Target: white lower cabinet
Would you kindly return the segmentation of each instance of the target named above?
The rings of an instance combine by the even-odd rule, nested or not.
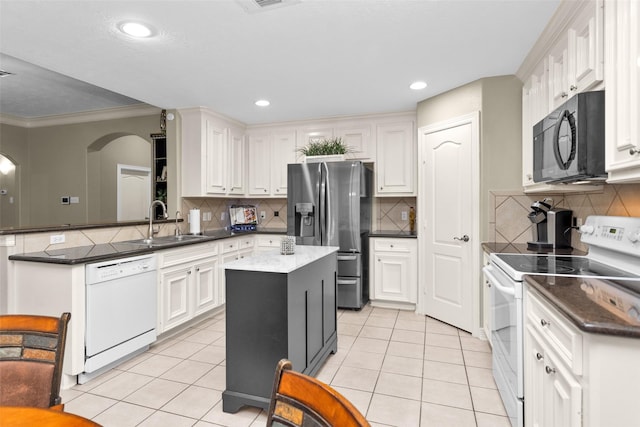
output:
[[[414,309],[417,302],[417,240],[410,238],[370,238],[370,298],[373,305],[406,309]]]
[[[204,243],[176,249],[161,250],[158,255],[158,284],[159,288],[158,333],[163,333],[187,321],[220,305],[218,297],[218,266],[217,243]]]
[[[219,292],[218,290],[219,303],[223,305],[226,301],[226,295],[225,288],[226,284],[224,264],[252,255],[254,251],[255,243],[255,235],[246,235],[248,236],[243,236],[225,239],[220,242],[220,266],[218,274]]]
[[[536,291],[527,285],[524,306],[525,327],[524,332],[524,392],[525,422],[527,427],[581,426],[585,427],[638,425],[636,385],[640,382],[640,371],[637,367],[640,344],[639,338],[585,332],[579,329]]]

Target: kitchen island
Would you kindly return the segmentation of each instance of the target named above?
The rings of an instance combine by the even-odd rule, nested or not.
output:
[[[315,246],[297,246],[294,255],[283,255],[276,249],[225,264],[226,284],[226,388],[223,394],[223,412],[236,413],[244,404],[268,410],[275,369],[278,361],[283,358],[291,359],[294,370],[309,375],[315,375],[329,354],[337,352],[337,303],[337,247]]]

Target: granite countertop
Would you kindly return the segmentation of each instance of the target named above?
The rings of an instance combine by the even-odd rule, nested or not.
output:
[[[587,254],[583,251],[572,248],[568,249],[555,249],[551,248],[546,250],[530,250],[527,248],[527,244],[509,243],[487,242],[483,242],[482,245],[483,250],[488,253],[510,253],[533,254],[571,255],[585,255]]]
[[[278,273],[290,273],[325,256],[338,251],[339,247],[327,246],[311,246],[297,245],[295,248],[295,253],[290,255],[282,255],[279,248],[255,254],[253,256],[233,261],[223,264],[224,269],[246,271],[252,271]]]
[[[371,237],[396,238],[417,238],[417,233],[412,233],[407,231],[389,230],[378,230],[374,231],[370,231],[368,236]]]
[[[235,233],[228,230],[205,231],[200,238],[183,241],[178,241],[156,247],[151,247],[144,244],[135,244],[124,242],[118,242],[74,247],[11,255],[8,260],[73,265],[107,260],[139,255],[177,247],[208,242],[217,240],[251,234],[286,234],[285,230],[264,228],[256,231],[240,232]]]
[[[561,312],[580,329],[586,332],[636,338],[640,338],[640,324],[634,324],[623,318],[616,315],[594,302],[580,286],[585,280],[578,277],[554,276],[544,276],[528,275],[524,277],[525,283]],[[623,288],[627,288],[640,289],[640,281],[618,280],[614,281],[606,281]]]

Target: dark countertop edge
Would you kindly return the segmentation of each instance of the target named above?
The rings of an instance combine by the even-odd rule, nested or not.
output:
[[[595,319],[590,320],[582,317],[561,299],[549,292],[540,281],[546,280],[549,276],[543,276],[525,275],[524,279],[527,285],[531,287],[535,292],[564,315],[576,326],[582,331],[595,334],[634,338],[640,338],[640,326],[625,324],[623,320],[618,318],[593,302],[593,307],[589,306],[589,314],[595,318],[601,317],[601,320]],[[576,285],[579,281],[579,278],[571,277],[562,277],[565,279],[575,281]],[[555,276],[556,280],[562,276]]]
[[[417,238],[417,233],[412,233],[404,231],[389,231],[380,230],[374,231],[369,232],[368,237],[377,238]]]
[[[259,229],[255,231],[239,232],[233,233],[227,230],[215,230],[208,232],[204,232],[202,238],[197,240],[192,240],[163,245],[162,247],[150,247],[142,245],[133,245],[121,242],[108,243],[90,246],[111,245],[127,246],[131,249],[121,250],[111,253],[92,256],[73,258],[57,258],[54,254],[49,257],[35,254],[41,254],[42,252],[27,253],[10,255],[8,259],[14,261],[22,261],[66,265],[70,265],[83,264],[145,254],[173,248],[237,237],[248,234],[273,234],[286,235],[286,230],[282,229]],[[62,253],[66,251],[74,250],[74,248],[67,248],[54,250]]]
[[[0,229],[0,235],[10,235],[31,234],[47,232],[60,232],[76,230],[97,229],[101,228],[122,227],[144,225],[148,226],[149,222],[148,220],[144,221],[124,221],[107,223],[93,224],[65,224],[45,226],[28,227],[11,229]],[[172,219],[153,220],[153,224],[168,223],[175,223],[177,219]],[[179,218],[177,222],[183,222],[183,219]]]
[[[586,252],[574,248],[566,249],[553,249],[551,248],[547,250],[534,251],[527,249],[527,244],[513,243],[485,242],[481,244],[483,250],[488,253],[493,253],[538,254],[565,255],[586,255]]]

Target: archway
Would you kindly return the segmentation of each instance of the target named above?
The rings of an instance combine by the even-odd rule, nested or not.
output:
[[[0,152],[0,228],[19,227],[19,202],[18,198],[19,192],[19,175],[16,163],[9,157]]]

